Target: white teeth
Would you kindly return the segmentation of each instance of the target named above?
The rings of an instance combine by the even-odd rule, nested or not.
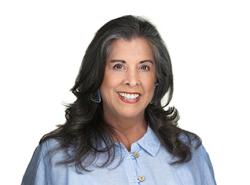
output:
[[[118,94],[126,98],[127,99],[135,99],[140,95],[138,94],[132,94],[124,93],[120,93]]]

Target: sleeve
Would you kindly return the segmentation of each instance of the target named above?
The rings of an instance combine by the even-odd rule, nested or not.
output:
[[[48,178],[46,174],[47,173],[48,163],[47,165],[44,159],[44,147],[41,143],[35,150],[31,159],[29,163],[25,173],[23,177],[21,185],[48,185]]]
[[[200,148],[201,165],[201,170],[202,174],[201,174],[203,183],[201,184],[206,185],[216,185],[216,183],[214,173],[213,167],[210,159],[209,155],[203,145],[201,145]]]

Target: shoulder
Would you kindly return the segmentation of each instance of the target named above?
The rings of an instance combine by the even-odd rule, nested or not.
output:
[[[215,184],[214,172],[211,160],[210,161],[210,157],[206,149],[199,136],[191,134],[187,134],[187,136],[182,138],[187,142],[190,143],[191,159],[188,163],[192,166],[195,166],[196,169],[199,169],[199,173],[200,173],[203,180],[210,183],[207,184]],[[187,138],[188,136],[188,140]]]
[[[197,147],[193,147],[191,150],[193,157],[191,157],[195,159],[196,160],[200,159],[199,160],[201,161],[208,160],[209,156],[206,149],[205,148],[203,144],[201,144]]]
[[[47,153],[51,151],[55,150],[60,146],[59,142],[55,139],[48,139],[44,141],[39,143],[35,149],[33,156],[33,158],[35,154],[36,157],[39,157],[39,160],[45,156],[46,156]]]
[[[210,160],[209,155],[205,147],[204,146],[200,137],[194,134],[190,133],[184,133],[179,136],[180,141],[184,143],[186,145],[190,147],[191,156],[191,160],[196,162],[203,163],[205,162],[210,163]]]
[[[200,145],[201,147],[202,143],[201,139],[198,135],[188,132],[182,132],[178,137],[179,141],[188,146],[192,149],[190,150],[197,148],[199,148]]]
[[[39,148],[45,153],[49,151],[56,150],[59,146],[60,148],[60,143],[57,139],[51,138],[50,139],[46,139],[45,141],[39,143],[38,148]]]
[[[194,134],[190,133],[181,133],[183,134],[179,135],[179,140],[186,145],[190,147],[190,151],[192,155],[192,158],[198,157],[199,158],[203,158],[207,156],[208,155],[206,150],[202,142],[200,137]]]
[[[50,164],[55,164],[64,160],[65,156],[65,151],[61,149],[59,140],[52,138],[50,138],[40,143],[38,147],[41,151],[40,154],[45,163]]]
[[[50,139],[41,143],[37,146],[29,163],[25,173],[22,180],[22,185],[27,185],[42,184],[46,184],[47,181],[45,177],[49,168],[50,164],[48,159],[49,159],[48,155],[46,155],[50,150],[55,148],[56,147],[58,142],[55,140]]]
[[[65,152],[62,150],[58,150],[60,146],[59,141],[55,139],[47,139],[39,144],[36,148],[27,168],[22,180],[22,185],[40,185],[55,184],[51,182],[58,182],[58,184],[65,184],[65,181],[64,176],[66,179],[67,175],[67,169],[65,166],[61,165],[56,165],[61,162],[65,159]],[[57,178],[59,173],[62,178]]]
[[[35,159],[36,163],[41,163],[41,161],[43,161],[46,155],[51,152],[55,150],[60,146],[58,141],[55,139],[49,139],[47,140],[42,142],[38,144],[38,146],[36,147],[32,157],[33,162]]]
[[[216,184],[215,179],[213,167],[212,163],[210,159],[210,157],[208,153],[203,144],[201,144],[197,149],[193,150],[192,158],[193,164],[198,167],[201,174],[201,176],[204,182],[206,182],[206,184]]]

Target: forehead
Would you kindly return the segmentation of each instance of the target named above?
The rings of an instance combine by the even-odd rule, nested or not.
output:
[[[122,39],[117,39],[115,40],[111,43],[109,53],[107,57],[108,60],[117,59],[137,60],[152,60],[152,62],[154,58],[153,53],[153,51],[149,43],[146,39],[138,37],[139,38],[133,38],[129,40],[121,38]]]

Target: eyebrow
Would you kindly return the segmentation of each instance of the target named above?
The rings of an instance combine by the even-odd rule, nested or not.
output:
[[[110,63],[121,62],[122,63],[126,63],[126,61],[124,60],[120,60],[114,59],[110,61]],[[152,64],[153,64],[155,63],[151,60],[143,60],[139,62],[140,64],[144,63],[149,62]]]

